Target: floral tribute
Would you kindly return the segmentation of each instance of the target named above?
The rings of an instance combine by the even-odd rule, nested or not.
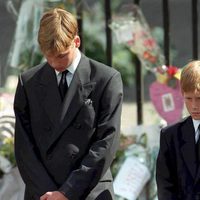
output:
[[[128,7],[132,9],[130,11],[127,15],[123,14],[121,16],[117,16],[113,19],[111,24],[110,25],[111,28],[115,34],[115,35],[117,39],[118,43],[122,43],[126,45],[140,60],[143,66],[149,69],[151,69],[155,66],[159,66],[163,64],[164,62],[164,57],[158,45],[156,40],[153,37],[147,22],[141,10],[138,6],[133,4],[133,5]]]
[[[154,69],[154,71],[156,75],[157,81],[161,83],[166,84],[171,87],[175,88],[179,82],[180,77],[181,69],[178,68],[178,67],[170,65],[170,66],[163,65],[160,67],[158,67]]]
[[[154,71],[156,75],[157,80],[151,84],[149,89],[150,93],[150,97],[153,104],[156,110],[163,119],[165,119],[168,124],[169,124],[173,123],[177,121],[181,118],[183,109],[183,100],[180,88],[179,80],[180,78],[180,74],[181,70],[178,68],[174,66],[167,66],[163,65],[163,66],[155,68]]]
[[[12,168],[16,166],[14,155],[14,127],[15,121],[13,109],[13,102],[14,98],[13,94],[5,93],[0,93],[0,179],[3,174],[8,173],[9,173]]]

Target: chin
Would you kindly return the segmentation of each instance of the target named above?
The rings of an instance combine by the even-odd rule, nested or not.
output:
[[[64,71],[66,69],[62,67],[53,67],[54,69],[60,72]]]
[[[193,116],[191,117],[195,120],[200,120],[200,116]]]

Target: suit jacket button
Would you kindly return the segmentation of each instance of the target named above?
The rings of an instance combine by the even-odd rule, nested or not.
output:
[[[82,128],[81,127],[81,124],[79,123],[74,123],[74,127],[78,129]]]
[[[81,124],[78,123],[76,127],[79,129],[81,128]]]
[[[48,154],[47,156],[47,160],[51,160],[52,158],[52,154]]]
[[[50,131],[51,129],[51,127],[47,126],[43,128],[47,131]]]

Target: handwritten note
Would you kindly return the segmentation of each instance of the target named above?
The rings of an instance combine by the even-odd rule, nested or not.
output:
[[[136,200],[145,185],[150,178],[150,173],[148,169],[145,165],[141,163],[137,157],[128,157],[123,164],[120,169],[114,181],[114,190],[115,194],[120,196],[129,200]]]

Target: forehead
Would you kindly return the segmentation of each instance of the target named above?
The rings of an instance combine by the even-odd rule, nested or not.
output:
[[[195,90],[197,91],[183,92],[184,97],[185,96],[198,97],[200,97],[200,91],[199,91]]]

